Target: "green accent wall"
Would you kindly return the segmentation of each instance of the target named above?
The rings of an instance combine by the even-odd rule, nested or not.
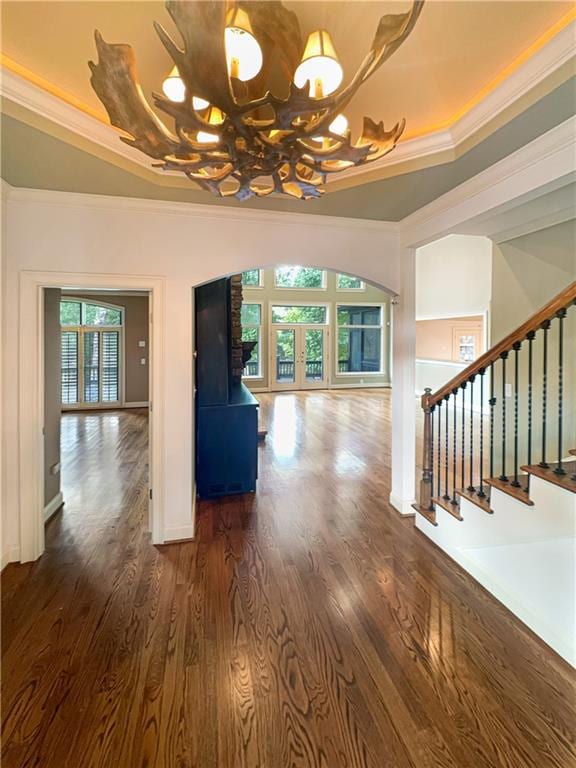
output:
[[[275,287],[274,269],[261,270],[262,288],[243,287],[243,303],[262,303],[261,350],[261,378],[245,378],[244,382],[251,390],[264,390],[270,388],[270,339],[271,335],[270,306],[274,304],[282,305],[305,302],[305,303],[329,304],[329,386],[335,387],[354,386],[376,386],[389,385],[391,381],[390,359],[391,339],[391,295],[365,283],[364,290],[337,290],[336,285],[337,274],[327,271],[325,275],[325,289],[299,289]],[[383,374],[338,374],[336,363],[336,341],[337,335],[336,304],[365,304],[368,303],[383,304]]]

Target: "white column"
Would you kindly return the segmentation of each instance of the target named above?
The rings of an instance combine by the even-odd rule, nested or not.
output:
[[[415,500],[415,448],[416,426],[415,363],[415,248],[403,248],[400,255],[400,293],[394,306],[393,319],[392,411],[392,480],[390,502],[402,515],[414,514],[413,504]]]

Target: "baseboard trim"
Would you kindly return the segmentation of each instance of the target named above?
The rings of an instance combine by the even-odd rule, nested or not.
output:
[[[133,401],[131,402],[125,402],[123,405],[124,408],[148,408],[149,406],[149,401]]]
[[[397,510],[402,516],[410,517],[415,517],[415,511],[412,505],[415,503],[415,500],[408,501],[406,500],[402,500],[398,497],[391,493],[389,497],[389,502],[393,508]]]
[[[175,543],[179,541],[190,540],[195,538],[195,528],[194,523],[179,527],[170,527],[164,529],[164,543]]]
[[[44,521],[45,523],[63,506],[64,502],[63,495],[60,491],[44,508],[43,513]]]
[[[355,389],[359,388],[362,389],[385,388],[391,388],[391,382],[380,382],[378,383],[353,383],[331,384],[329,389]]]
[[[2,553],[1,557],[0,570],[3,571],[6,566],[11,563],[19,562],[20,558],[20,551],[19,547],[12,547]]]

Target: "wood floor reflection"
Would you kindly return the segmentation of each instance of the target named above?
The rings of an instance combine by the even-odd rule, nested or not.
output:
[[[514,617],[389,507],[390,433],[390,392],[370,391],[261,394],[261,425],[270,431],[260,450],[260,475],[257,495],[200,503],[197,540],[154,549],[145,528],[147,504],[147,419],[145,411],[69,414],[63,420],[63,467],[65,507],[47,526],[47,552],[36,565],[10,566],[3,572],[3,768],[468,768],[570,768],[576,764],[574,737],[575,673]]]

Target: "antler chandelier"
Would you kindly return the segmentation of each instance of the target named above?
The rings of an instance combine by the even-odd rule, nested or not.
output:
[[[106,43],[97,30],[95,34],[99,63],[89,62],[92,86],[106,108],[112,125],[130,135],[120,139],[158,161],[153,167],[180,172],[217,196],[242,199],[280,193],[303,199],[319,197],[327,175],[375,161],[393,150],[405,127],[404,119],[387,132],[383,124],[364,117],[362,134],[353,145],[344,110],[360,87],[402,44],[413,30],[424,1],[415,1],[408,13],[382,16],[370,50],[348,85],[340,90],[344,75],[328,31],[312,31],[303,49],[297,16],[277,2],[231,2],[170,0],[165,4],[182,38],[184,49],[180,49],[160,24],[154,26],[175,65],[163,84],[164,95],[153,94],[154,104],[175,121],[172,131],[161,121],[145,99],[138,80],[134,53],[130,45]]]

